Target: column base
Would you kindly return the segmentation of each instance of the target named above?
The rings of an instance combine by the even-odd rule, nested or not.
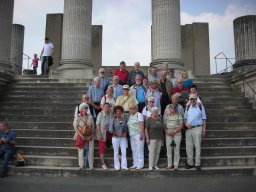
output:
[[[256,59],[249,59],[245,60],[237,61],[233,66],[234,70],[236,68],[247,66],[255,66],[256,64]]]
[[[157,67],[158,70],[161,70],[162,69],[162,65],[163,63],[167,63],[168,65],[169,70],[171,68],[175,68],[173,69],[178,70],[182,71],[185,70],[184,63],[183,64],[182,60],[178,59],[156,59],[158,60],[153,60],[150,64],[151,67]]]
[[[49,76],[50,78],[65,79],[93,79],[93,71],[92,64],[63,64],[65,65],[61,65],[57,70],[53,70],[51,71]]]

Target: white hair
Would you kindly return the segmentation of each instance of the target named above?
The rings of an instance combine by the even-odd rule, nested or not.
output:
[[[83,103],[79,105],[79,111],[83,110],[81,109],[86,109],[86,106],[88,109],[88,105],[85,103]]]
[[[158,113],[158,108],[156,107],[152,107],[150,111],[151,111],[152,114],[153,111],[157,111]]]

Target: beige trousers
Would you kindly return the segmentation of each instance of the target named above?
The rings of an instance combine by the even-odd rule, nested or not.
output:
[[[150,142],[148,146],[149,154],[149,158],[148,156],[149,162],[149,168],[157,167],[158,162],[161,149],[162,144],[162,140],[150,140]]]
[[[166,140],[167,156],[167,161],[168,167],[171,167],[172,165],[172,149],[171,144],[173,140],[174,140],[174,141],[176,145],[174,148],[174,163],[173,161],[174,167],[178,168],[179,167],[180,153],[181,134],[182,133],[176,133],[174,136],[174,137],[166,135]]]
[[[89,152],[88,156],[89,166],[91,168],[93,168],[94,162],[94,140],[90,141],[89,142]],[[85,149],[82,149],[78,148],[78,161],[79,167],[83,167],[84,165],[84,155]]]
[[[195,166],[200,166],[201,162],[201,142],[202,126],[199,127],[186,130],[186,146],[187,160],[187,164],[193,166],[193,150],[195,146]]]

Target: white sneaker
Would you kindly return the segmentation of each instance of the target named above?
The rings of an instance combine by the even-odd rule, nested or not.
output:
[[[126,167],[127,168],[122,168],[122,170],[126,171],[130,169]]]
[[[89,170],[94,170],[94,167],[90,167]]]
[[[149,171],[152,171],[154,169],[151,167],[149,167]]]
[[[143,169],[143,166],[139,166],[135,169],[138,170]]]
[[[160,170],[160,168],[156,166],[154,167],[156,170]]]
[[[134,165],[131,167],[129,168],[131,169],[136,169],[138,167]]]
[[[105,170],[109,169],[108,168],[105,164],[103,166],[102,164],[102,169]]]

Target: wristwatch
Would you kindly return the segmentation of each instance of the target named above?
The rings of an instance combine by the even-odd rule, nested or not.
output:
[[[207,130],[204,129],[201,131],[205,132]]]
[[[176,129],[174,132],[175,133],[177,133]]]

